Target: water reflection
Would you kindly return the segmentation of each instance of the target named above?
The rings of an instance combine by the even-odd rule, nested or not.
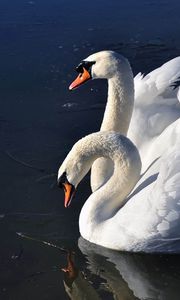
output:
[[[72,252],[68,252],[67,257],[67,267],[61,269],[64,273],[64,281],[63,281],[66,293],[67,293],[71,300],[72,299],[85,299],[90,300],[95,299],[93,300],[100,299],[99,295],[98,294],[86,277],[76,266],[74,260],[74,255]]]
[[[96,299],[104,299],[104,293],[108,291],[108,299],[106,293],[106,299],[128,300],[136,299],[132,292],[129,288],[126,281],[122,277],[118,270],[115,267],[113,263],[109,261],[104,257],[97,254],[96,259],[94,256],[94,252],[91,252],[91,255],[88,254],[87,258],[89,263],[88,267],[92,274],[96,275],[94,281],[100,283],[98,288],[96,282],[89,281],[89,279],[83,272],[79,270],[75,264],[74,259],[72,253],[68,253],[67,258],[68,263],[66,268],[61,269],[65,272],[64,280],[64,284],[65,290],[68,295],[71,299],[85,299],[89,300]]]
[[[46,299],[55,299],[66,294],[70,299],[77,300],[93,300],[100,299],[133,300],[137,299],[148,300],[179,300],[180,288],[179,284],[180,280],[180,256],[176,255],[151,255],[127,253],[113,251],[90,243],[82,238],[78,239],[78,248],[75,240],[73,244],[61,239],[56,239],[56,243],[20,233],[18,233],[19,238],[23,239],[23,248],[10,258],[20,267],[16,270],[17,278],[19,277],[18,270],[21,271],[21,275],[23,282],[20,295],[23,295],[23,291],[33,292],[33,299],[41,299],[46,295]],[[27,251],[31,252],[34,246],[37,252],[36,260],[39,255],[43,255],[43,259],[37,260],[36,265],[30,264],[26,261],[27,270],[24,271],[24,263],[27,256]],[[50,263],[48,269],[45,264],[41,265],[40,261],[48,259]],[[18,298],[14,297],[14,289],[10,295],[15,299],[20,299],[18,293]],[[18,292],[18,284],[15,291]],[[43,284],[43,290],[40,288]],[[49,290],[49,282],[51,282],[50,286]]]
[[[106,281],[106,286],[113,295],[114,299],[157,299],[179,299],[179,295],[180,289],[179,290],[180,275],[179,268],[180,258],[179,256],[151,255],[121,253],[103,248],[92,244],[81,238],[79,240],[79,247],[83,254],[86,256],[89,263],[88,267],[92,273],[97,275],[102,279]]]

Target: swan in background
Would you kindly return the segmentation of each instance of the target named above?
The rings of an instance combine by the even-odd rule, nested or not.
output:
[[[115,131],[120,133],[126,137],[132,114],[134,102],[134,87],[132,70],[127,59],[115,52],[111,51],[103,51],[91,55],[79,64],[76,69],[79,74],[75,81],[70,85],[69,89],[71,90],[79,86],[90,79],[108,79],[108,99],[100,131]],[[106,182],[111,176],[113,172],[113,164],[111,160],[106,158],[100,158],[94,162],[91,172],[91,185],[92,191],[96,190]]]
[[[65,207],[69,206],[75,191],[79,183],[90,169],[94,161],[101,156],[112,160],[114,164],[114,170],[113,174],[107,182],[89,196],[80,212],[79,225],[81,236],[91,242],[112,249],[139,252],[180,252],[180,237],[179,232],[180,220],[179,216],[180,212],[180,189],[179,185],[180,177],[180,134],[180,123],[178,122],[174,135],[177,140],[174,146],[170,147],[165,155],[154,163],[140,179],[141,163],[138,151],[132,142],[126,137],[116,132],[104,132],[102,131],[88,135],[77,142],[69,153],[59,169],[58,176],[58,182],[59,186],[64,188],[65,194]]]
[[[116,131],[129,137],[138,148],[142,162],[142,171],[144,172],[151,163],[165,152],[168,146],[165,134],[161,135],[167,127],[171,125],[174,121],[178,119],[180,115],[180,88],[178,89],[178,80],[180,77],[180,57],[175,58],[166,63],[159,68],[144,76],[140,73],[134,78],[134,89],[133,87],[133,75],[128,60],[119,54],[112,51],[102,51],[91,55],[80,63],[77,69],[79,75],[75,81],[70,85],[70,90],[76,88],[85,82],[90,79],[99,79],[104,78],[108,80],[108,99],[100,131]],[[94,162],[91,172],[91,187],[93,192],[104,184],[109,179],[113,172],[113,165],[111,161],[104,158],[100,158]],[[134,90],[135,88],[135,102],[134,99]],[[171,127],[168,132],[173,130]]]

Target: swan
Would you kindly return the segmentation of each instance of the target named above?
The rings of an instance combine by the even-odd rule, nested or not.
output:
[[[117,229],[120,230],[122,225],[118,225],[115,220],[117,212],[123,204],[130,192],[133,188],[140,177],[141,163],[140,157],[137,149],[128,138],[116,132],[101,132],[93,133],[81,139],[74,145],[61,166],[58,173],[58,183],[60,187],[64,187],[65,195],[65,207],[69,206],[72,198],[77,187],[82,178],[87,174],[95,160],[100,157],[106,157],[110,159],[114,162],[114,172],[109,181],[91,195],[86,202],[82,209],[79,220],[80,232],[84,238],[94,243],[98,243],[103,246],[109,248],[113,246],[113,248],[119,247],[124,248],[124,244],[123,237],[119,233],[119,240],[115,235]]]
[[[178,232],[179,220],[179,209],[180,191],[179,187],[180,171],[180,156],[179,152],[180,140],[180,123],[177,117],[172,118],[170,125],[163,130],[153,144],[154,150],[148,149],[151,153],[150,163],[140,178],[141,162],[140,157],[141,151],[126,137],[131,120],[134,102],[134,82],[132,73],[128,60],[113,51],[105,51],[94,54],[80,64],[77,69],[79,74],[76,80],[71,84],[70,89],[74,89],[91,78],[108,78],[108,100],[100,132],[88,136],[76,143],[59,169],[58,178],[59,185],[64,187],[65,193],[65,206],[68,207],[79,183],[93,165],[91,183],[93,193],[85,203],[81,211],[79,223],[81,235],[90,242],[115,250],[154,252],[179,252],[179,236]],[[144,157],[141,157],[143,165]]]
[[[76,80],[68,87],[71,91],[90,79],[104,78],[108,80],[108,95],[106,108],[102,124],[100,130],[107,131],[113,130],[129,137],[137,147],[140,153],[142,164],[143,173],[151,163],[164,152],[166,148],[162,142],[161,134],[171,124],[180,117],[180,87],[178,90],[178,85],[180,77],[180,56],[169,61],[157,69],[144,76],[140,73],[135,77],[133,83],[133,75],[128,60],[116,52],[110,51],[102,51],[91,55],[82,61],[76,68],[79,74]],[[100,158],[93,164],[91,172],[91,187],[93,192],[104,184],[109,179],[113,172],[113,166],[112,162],[104,158]]]
[[[176,121],[176,130],[173,135],[177,135],[177,141],[174,146],[170,147],[164,156],[156,161],[140,179],[141,166],[141,162],[138,150],[132,142],[126,137],[114,131],[108,132],[102,131],[88,135],[77,142],[69,153],[60,167],[58,173],[58,182],[59,186],[64,188],[65,194],[65,207],[69,206],[79,183],[90,169],[94,161],[101,156],[112,160],[114,164],[114,170],[113,174],[107,182],[101,187],[90,195],[86,201],[80,213],[79,222],[80,233],[82,237],[91,242],[110,249],[139,252],[137,251],[150,252],[176,252],[180,250],[180,237],[179,232],[180,220],[179,216],[180,210],[180,190],[179,186],[180,174],[180,152],[179,154],[180,140],[179,136],[180,128],[180,124]]]

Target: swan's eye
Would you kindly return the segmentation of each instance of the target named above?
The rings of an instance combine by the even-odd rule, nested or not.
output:
[[[76,71],[79,73],[83,73],[83,64],[81,63],[76,67]]]
[[[95,61],[89,62],[91,61],[83,61],[76,67],[76,71],[79,73],[83,73],[83,68],[84,68],[90,73],[91,68],[94,63],[95,65]]]
[[[58,183],[57,181],[58,187],[63,188],[64,188],[64,184],[68,181],[67,180],[66,172],[64,172],[58,179]]]

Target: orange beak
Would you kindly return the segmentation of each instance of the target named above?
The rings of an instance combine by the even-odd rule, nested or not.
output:
[[[70,204],[75,192],[75,189],[73,185],[68,182],[64,183],[63,184],[65,196],[64,205],[66,209]]]
[[[83,73],[80,73],[77,78],[73,81],[69,87],[69,90],[72,90],[78,87],[90,79],[91,79],[91,76],[89,72],[83,67]]]

